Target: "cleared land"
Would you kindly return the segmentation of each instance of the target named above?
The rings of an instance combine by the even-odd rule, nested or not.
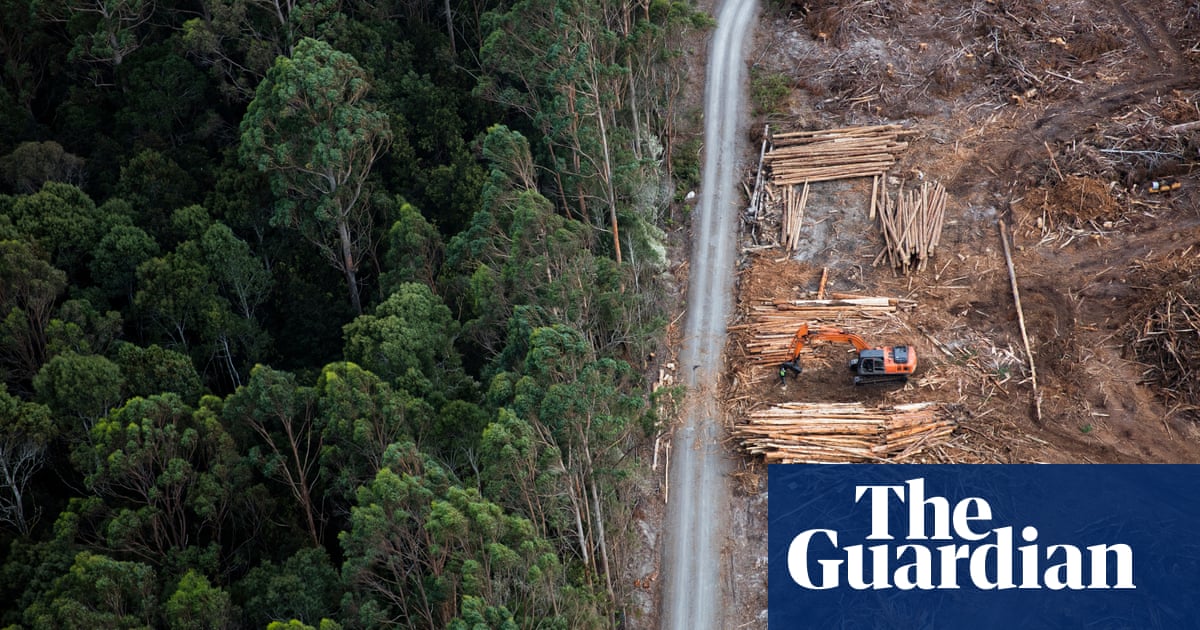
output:
[[[744,218],[736,316],[731,327],[722,395],[735,424],[744,424],[776,405],[861,403],[871,410],[934,402],[957,426],[914,449],[898,449],[907,461],[970,462],[1200,462],[1200,281],[1200,179],[1195,168],[1200,157],[1200,22],[1192,3],[1077,0],[1062,3],[866,1],[828,0],[771,8],[763,20],[752,76],[784,78],[789,91],[773,113],[748,121],[756,166],[765,124],[779,135],[858,126],[899,125],[904,144],[882,175],[823,181],[777,183]],[[823,285],[827,294],[887,297],[903,306],[891,312],[826,312],[815,318],[857,332],[875,345],[913,344],[922,360],[916,376],[904,387],[855,389],[845,368],[848,346],[815,343],[804,357],[805,374],[781,386],[771,361],[760,359],[765,332],[755,324],[763,309],[780,302],[816,298]],[[924,184],[945,186],[937,246],[922,264],[895,265],[880,218],[881,195],[920,190]],[[745,623],[758,619],[765,608],[765,536],[744,536],[733,553],[738,603]],[[766,532],[763,457],[743,452],[736,490],[743,503],[734,510],[735,531]],[[1023,316],[1019,319],[999,226],[1006,223]],[[759,180],[753,167],[743,180],[750,198]],[[774,334],[786,352],[785,325]],[[804,205],[797,230],[794,206]]]

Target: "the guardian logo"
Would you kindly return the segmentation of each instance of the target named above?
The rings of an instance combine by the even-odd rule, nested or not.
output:
[[[1072,544],[1043,544],[1035,524],[995,526],[989,501],[980,497],[968,497],[952,505],[946,497],[925,495],[925,478],[915,478],[896,485],[855,485],[853,502],[870,520],[870,532],[865,541],[883,541],[876,544],[847,544],[834,529],[808,529],[791,538],[786,555],[787,571],[793,581],[803,589],[824,590],[846,586],[856,590],[898,589],[923,591],[970,588],[985,590],[1025,589],[1034,590],[1078,590],[1137,589],[1133,577],[1134,553],[1130,545],[1118,542],[1093,544],[1081,548]],[[889,519],[889,512],[900,504],[907,511],[907,519]]]

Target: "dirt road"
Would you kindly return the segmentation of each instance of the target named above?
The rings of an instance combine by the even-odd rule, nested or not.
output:
[[[671,452],[670,490],[663,557],[664,590],[662,596],[663,628],[695,630],[726,627],[729,582],[720,577],[729,571],[722,563],[722,550],[728,536],[730,493],[726,477],[731,464],[721,448],[722,420],[716,396],[726,337],[726,320],[730,313],[734,272],[736,219],[741,203],[734,186],[743,166],[739,163],[744,93],[744,46],[756,8],[755,0],[725,0],[718,13],[718,24],[711,42],[705,97],[705,161],[702,193],[693,224],[693,245],[690,267],[687,312],[680,362],[689,391],[684,422],[676,431]]]

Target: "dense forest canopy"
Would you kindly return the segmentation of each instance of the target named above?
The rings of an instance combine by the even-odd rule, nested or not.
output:
[[[442,0],[0,0],[0,626],[128,628],[583,628],[618,624],[636,445],[660,422],[641,373],[665,326],[663,229],[676,191],[696,178],[696,139],[684,133],[696,114],[681,103],[688,77],[677,58],[711,25],[706,16],[675,0]]]

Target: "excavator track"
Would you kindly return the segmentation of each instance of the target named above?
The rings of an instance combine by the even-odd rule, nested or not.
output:
[[[897,383],[902,384],[908,382],[908,375],[895,375],[889,374],[887,375],[868,376],[858,375],[854,376],[853,380],[854,386],[869,386],[893,384]]]

